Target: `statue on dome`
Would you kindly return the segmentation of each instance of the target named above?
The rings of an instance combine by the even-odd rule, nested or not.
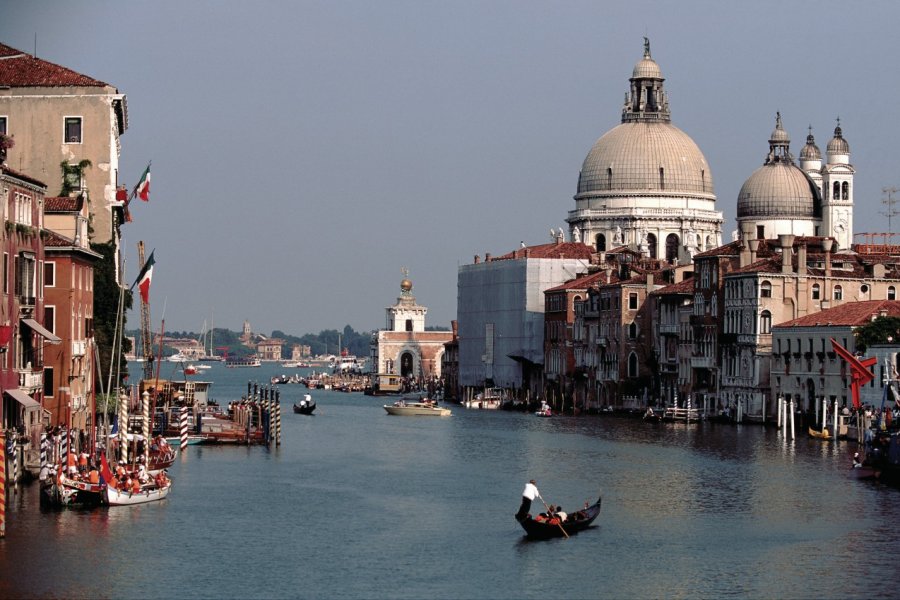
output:
[[[648,58],[651,57],[650,49],[650,45],[649,38],[645,36],[644,37],[644,56]]]

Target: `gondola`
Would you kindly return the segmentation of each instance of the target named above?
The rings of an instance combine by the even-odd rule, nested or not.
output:
[[[529,516],[519,521],[529,539],[542,540],[571,535],[589,527],[600,513],[602,497],[600,497],[595,504],[569,515],[564,523],[553,523],[546,521],[538,521]]]
[[[300,405],[294,404],[293,407],[294,412],[299,414],[310,415],[313,413],[316,407],[316,404],[313,400],[312,402]]]

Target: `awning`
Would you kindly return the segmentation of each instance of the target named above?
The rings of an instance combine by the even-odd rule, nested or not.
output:
[[[23,391],[17,388],[12,388],[5,390],[5,393],[17,401],[27,409],[30,408],[40,407],[40,403],[36,401],[30,396]]]
[[[55,335],[41,325],[33,319],[22,319],[21,321],[29,327],[35,332],[45,338],[51,343],[60,343],[62,339]]]

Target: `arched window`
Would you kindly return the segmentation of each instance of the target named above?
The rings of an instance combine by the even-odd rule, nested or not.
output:
[[[612,189],[612,170],[611,168],[607,168],[607,189]]]
[[[664,169],[663,167],[659,167],[659,186],[660,190],[664,190],[665,188],[665,176]]]
[[[636,353],[632,352],[628,358],[628,377],[634,378],[638,376],[638,359]]]
[[[666,246],[665,250],[666,252],[665,259],[670,263],[678,258],[678,250],[680,242],[678,237],[675,233],[667,235],[666,240]]]
[[[596,250],[600,252],[606,251],[606,240],[605,235],[601,234],[597,234],[595,238],[595,242]]]
[[[767,309],[761,313],[760,318],[760,334],[770,334],[771,332],[772,318],[771,314]]]
[[[848,200],[849,198],[849,183],[845,181],[845,182],[842,183],[842,199],[844,200]]]
[[[840,199],[840,182],[834,181],[833,186],[832,199]]]
[[[767,281],[762,281],[760,285],[760,298],[771,298],[772,294],[772,287],[771,282]]]
[[[896,290],[894,286],[889,286],[887,292],[887,300],[896,300]]]
[[[652,233],[648,233],[647,238],[649,258],[653,259],[657,259],[657,239],[656,235]]]
[[[833,295],[833,299],[836,300],[842,300],[842,286],[840,285],[836,285],[834,286]]]
[[[636,339],[637,337],[637,325],[635,322],[631,322],[628,326],[628,335],[629,339]]]
[[[811,296],[813,300],[820,300],[820,295],[821,289],[819,284],[817,283],[816,283],[812,285],[811,292]]]

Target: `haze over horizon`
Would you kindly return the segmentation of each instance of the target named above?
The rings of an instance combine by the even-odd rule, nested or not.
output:
[[[550,242],[549,229],[562,227],[574,201],[579,169],[595,140],[620,122],[621,104],[646,34],[665,78],[674,124],[694,139],[709,163],[724,223],[722,243],[730,242],[739,187],[763,162],[779,110],[796,158],[810,126],[823,153],[839,116],[856,171],[854,232],[888,232],[884,188],[900,187],[894,145],[900,138],[900,125],[882,106],[900,96],[900,82],[891,75],[898,54],[894,29],[900,18],[900,4],[884,1],[857,4],[760,2],[741,4],[701,1],[612,4],[582,1],[335,2],[137,1],[86,0],[78,3],[0,1],[0,42],[111,84],[127,96],[129,128],[122,136],[120,180],[131,188],[152,159],[151,202],[132,201],[133,222],[123,227],[127,282],[138,274],[137,241],[156,251],[150,310],[155,324],[164,316],[168,331],[199,331],[205,323],[237,331],[247,319],[255,332],[316,333],[349,325],[359,332],[384,327],[384,308],[395,302],[406,266],[418,303],[428,307],[427,325],[447,327],[456,316],[456,268],[487,252],[498,256],[520,246]],[[29,174],[47,180],[50,194],[58,192],[58,174]],[[127,327],[139,327],[139,314],[132,310]]]

